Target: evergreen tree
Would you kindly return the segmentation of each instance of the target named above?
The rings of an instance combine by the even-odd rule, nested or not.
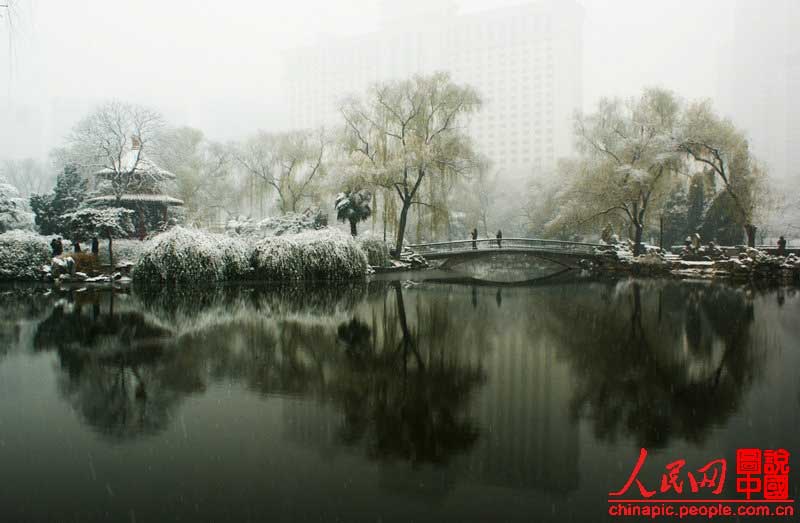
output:
[[[662,215],[663,221],[663,247],[667,249],[674,245],[680,245],[687,234],[688,226],[688,199],[686,190],[683,183],[677,183],[669,195],[665,203]]]
[[[720,192],[713,200],[707,212],[700,231],[701,238],[706,242],[711,240],[720,245],[741,245],[744,240],[744,232],[741,225],[731,218],[737,213],[737,208],[733,199],[728,192]]]
[[[686,235],[692,234],[698,231],[702,227],[705,211],[705,176],[702,172],[691,177],[687,199]]]
[[[77,210],[85,198],[88,190],[88,182],[78,171],[74,165],[66,165],[62,173],[57,176],[56,185],[52,193],[47,195],[31,195],[30,204],[35,216],[35,222],[41,234],[67,234],[61,216]]]

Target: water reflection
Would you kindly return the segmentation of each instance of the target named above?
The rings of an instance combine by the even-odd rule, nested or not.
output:
[[[399,459],[413,463],[446,463],[452,455],[469,450],[478,438],[478,429],[468,414],[468,401],[475,390],[483,383],[484,375],[481,366],[467,361],[452,345],[441,348],[421,345],[410,329],[401,287],[394,284],[395,309],[400,327],[400,336],[384,336],[380,343],[372,343],[371,328],[355,319],[338,326],[338,338],[346,348],[344,358],[331,387],[331,397],[343,414],[343,423],[339,434],[344,444],[363,444],[369,457],[385,460]],[[446,322],[440,321],[435,328],[446,328]]]
[[[603,306],[578,296],[556,300],[550,314],[552,330],[573,370],[576,383],[571,406],[572,416],[590,418],[597,438],[613,440],[620,436],[631,437],[642,447],[664,447],[674,436],[693,442],[703,442],[712,427],[722,425],[736,409],[764,366],[766,349],[750,336],[754,321],[753,296],[749,291],[732,287],[700,284],[628,282],[604,289],[599,299]]]
[[[146,315],[131,309],[125,297],[109,293],[74,294],[55,303],[49,316],[38,324],[33,341],[34,350],[56,350],[58,357],[58,385],[60,393],[88,425],[111,439],[122,440],[157,433],[167,428],[180,400],[185,394],[201,390],[197,383],[188,382],[176,366],[180,365],[178,354],[166,351],[163,345],[171,339],[172,332],[149,319]]]
[[[87,426],[117,442],[157,435],[171,426],[188,396],[204,394],[217,384],[228,384],[261,401],[280,401],[286,441],[297,446],[347,454],[378,463],[387,489],[413,492],[421,474],[433,474],[441,497],[458,481],[566,495],[581,487],[579,422],[588,422],[596,439],[605,442],[630,441],[637,446],[664,447],[677,441],[702,444],[715,427],[725,427],[760,378],[777,341],[765,339],[757,323],[757,292],[742,288],[681,282],[627,281],[511,287],[385,283],[327,288],[231,287],[190,292],[135,290],[131,295],[105,292],[0,297],[5,314],[0,333],[32,351],[57,357],[58,392]],[[789,306],[795,295],[777,295],[771,306]],[[26,339],[25,325],[35,326]],[[416,473],[396,469],[405,465]]]

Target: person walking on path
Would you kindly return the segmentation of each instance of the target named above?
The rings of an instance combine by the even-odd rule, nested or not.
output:
[[[97,257],[99,253],[99,242],[97,237],[93,237],[91,243],[91,251],[94,256]]]
[[[51,241],[50,244],[52,252],[52,256],[55,257],[59,254],[58,252],[58,248],[60,243],[57,238],[54,237]]]
[[[498,248],[502,248],[501,241],[502,243],[502,231],[500,230],[498,230],[496,234],[496,236],[497,244]]]
[[[79,240],[75,239],[74,241],[73,239],[73,249],[75,253],[79,253],[81,252],[81,248]]]
[[[471,233],[472,241],[472,248],[476,250],[477,250],[477,239],[478,233],[477,228],[474,228]]]

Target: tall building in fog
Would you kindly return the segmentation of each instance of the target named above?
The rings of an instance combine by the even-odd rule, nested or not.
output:
[[[719,105],[723,113],[732,118],[735,124],[747,132],[753,151],[768,167],[777,180],[785,182],[800,182],[800,59],[800,3],[796,0],[737,0],[734,16],[734,31],[732,41],[722,51],[719,80]]]
[[[572,114],[582,106],[582,34],[583,10],[574,0],[548,1],[469,14],[458,14],[451,3],[417,1],[407,2],[383,2],[382,27],[375,33],[344,39],[329,39],[313,46],[287,52],[284,83],[289,125],[296,129],[341,123],[337,107],[344,96],[363,93],[372,83],[442,70],[449,71],[456,82],[470,84],[478,90],[484,102],[483,110],[471,120],[471,131],[479,150],[493,161],[494,168],[509,174],[527,174],[552,168],[559,157],[568,154],[572,147]]]

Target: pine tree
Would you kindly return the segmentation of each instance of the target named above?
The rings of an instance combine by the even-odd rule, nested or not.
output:
[[[662,216],[663,220],[663,246],[668,249],[672,246],[681,244],[688,232],[688,199],[686,190],[683,183],[677,183],[671,192],[665,204]]]
[[[56,185],[51,194],[39,195],[32,195],[30,199],[31,208],[35,214],[35,222],[41,234],[67,234],[61,216],[74,211],[79,208],[86,196],[88,189],[88,182],[78,171],[74,165],[66,165],[62,173],[57,176]]]
[[[687,235],[695,233],[702,227],[705,211],[705,174],[699,173],[691,177],[687,199],[686,233]]]

